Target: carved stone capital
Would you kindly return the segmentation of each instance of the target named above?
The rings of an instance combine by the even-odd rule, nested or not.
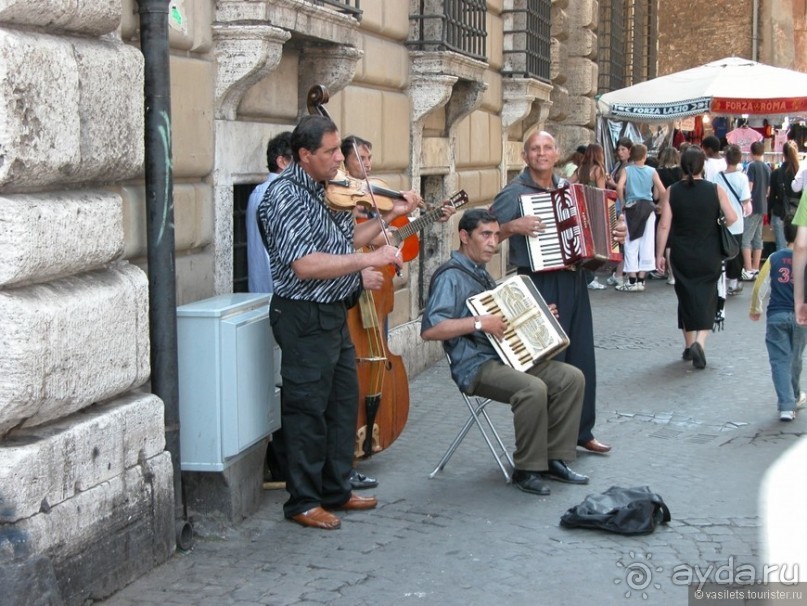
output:
[[[306,99],[309,89],[315,85],[324,85],[331,95],[345,88],[353,80],[358,62],[362,57],[364,52],[354,47],[338,45],[322,45],[324,46],[306,47],[301,53],[299,63],[299,93],[298,106],[304,111],[306,107]]]
[[[537,125],[545,124],[549,116],[550,110],[552,106],[552,102],[547,100],[540,100],[536,99],[533,103],[531,110],[527,116],[522,120],[522,125],[525,132],[534,126]]]
[[[232,23],[222,24],[213,24],[217,70],[215,90],[216,110],[216,118],[234,119],[240,102],[247,90],[274,70],[280,62],[284,43],[291,37],[290,32],[268,25],[249,23]]]
[[[541,117],[545,120],[552,104],[550,98],[553,86],[539,80],[531,78],[503,78],[502,83],[503,103],[501,116],[503,129],[507,129],[521,121],[530,122],[524,124],[525,129],[536,123],[534,120]],[[536,107],[539,112],[535,114]]]
[[[487,83],[480,81],[459,80],[454,86],[453,91],[446,108],[446,127],[450,130],[453,125],[463,118],[470,114],[481,105],[484,93],[487,89]]]
[[[413,75],[410,81],[408,92],[411,101],[412,111],[412,123],[418,123],[430,113],[436,109],[445,105],[451,96],[454,84],[457,82],[458,78],[454,76],[442,75],[417,76]]]
[[[411,51],[412,71],[410,90],[413,108],[413,122],[421,120],[433,110],[447,104],[446,125],[448,129],[458,120],[474,111],[481,103],[483,93],[488,88],[484,80],[484,74],[487,67],[486,63],[452,52]]]
[[[548,104],[553,87],[552,85],[533,78],[517,78],[506,78],[502,79],[503,97],[504,101],[502,112],[503,127],[508,128],[519,120],[524,118],[531,111],[533,103],[537,100]]]

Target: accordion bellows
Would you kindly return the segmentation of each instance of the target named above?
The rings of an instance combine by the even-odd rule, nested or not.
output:
[[[503,362],[517,370],[525,371],[542,361],[548,359],[568,347],[570,340],[529,277],[518,275],[506,280],[494,289],[470,297],[466,303],[474,315],[494,314],[503,317],[508,324],[503,341],[499,341],[492,335],[486,334]]]
[[[612,235],[617,223],[617,202],[615,192],[578,184],[564,186],[554,191],[522,195],[520,199],[522,216],[539,216],[546,229],[537,236],[526,238],[531,271],[546,271],[563,269],[579,263],[592,270],[607,262],[617,263],[623,259],[618,246]]]

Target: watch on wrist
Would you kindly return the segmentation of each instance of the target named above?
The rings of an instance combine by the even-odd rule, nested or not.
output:
[[[474,316],[474,331],[478,331],[482,330],[482,325],[480,317],[476,316],[475,318]]]

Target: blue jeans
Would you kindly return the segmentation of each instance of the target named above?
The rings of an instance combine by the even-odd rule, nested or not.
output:
[[[780,311],[768,316],[765,339],[771,368],[771,374],[778,400],[777,404],[778,410],[794,410],[796,402],[800,394],[800,379],[802,368],[802,357],[807,339],[807,329],[796,324],[794,311]]]
[[[784,233],[784,219],[775,215],[771,215],[771,223],[775,236],[776,251],[782,250],[787,247],[786,239]]]

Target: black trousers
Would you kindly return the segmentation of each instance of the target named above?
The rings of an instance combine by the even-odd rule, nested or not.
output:
[[[281,372],[283,383],[281,394],[281,416],[287,461],[286,487],[290,497],[284,505],[284,516],[291,517],[318,505],[334,507],[341,505],[350,498],[349,474],[351,469],[357,416],[358,386],[355,362],[355,352],[346,323],[346,309],[343,303],[326,304],[291,300],[274,295],[271,300],[270,319],[274,336],[282,352]]]
[[[533,273],[527,268],[519,268],[517,273],[529,275],[547,304],[556,303],[558,310],[560,323],[570,340],[569,348],[556,355],[553,359],[571,364],[583,372],[585,379],[585,386],[578,439],[578,444],[582,444],[594,438],[592,431],[596,420],[596,368],[593,329],[593,320],[588,289],[584,271],[556,271]]]

